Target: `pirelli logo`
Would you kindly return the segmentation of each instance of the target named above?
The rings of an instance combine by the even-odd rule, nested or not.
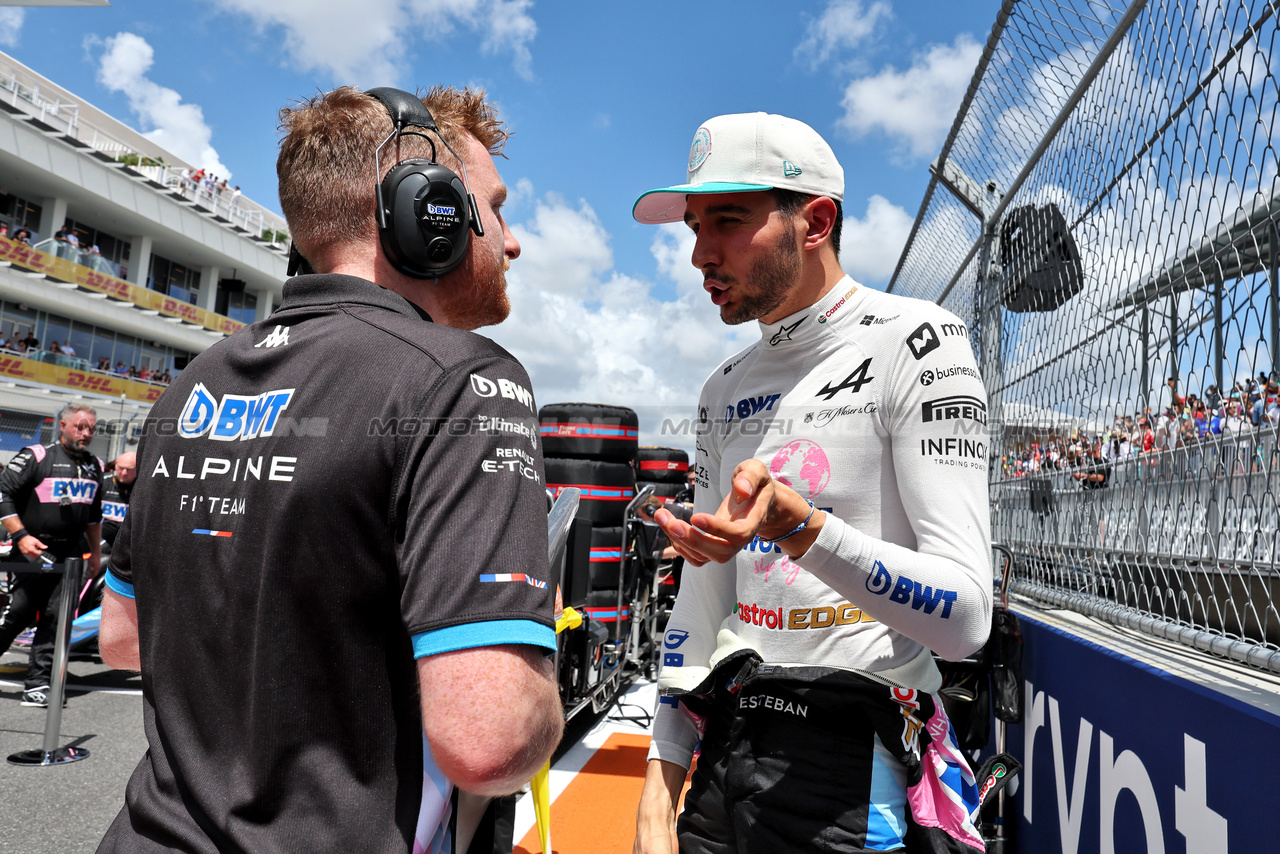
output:
[[[922,402],[922,422],[927,423],[965,419],[987,425],[988,412],[986,404],[979,398],[967,395],[953,395]]]

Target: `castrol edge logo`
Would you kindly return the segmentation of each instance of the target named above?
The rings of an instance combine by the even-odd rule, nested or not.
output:
[[[828,310],[817,319],[817,323],[821,324],[834,315],[846,302],[851,295],[855,292],[857,288],[852,288],[844,295]]]

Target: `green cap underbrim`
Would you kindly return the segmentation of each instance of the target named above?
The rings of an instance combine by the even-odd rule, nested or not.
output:
[[[671,204],[664,204],[663,200],[657,197],[663,194],[673,194],[681,197],[691,194],[735,193],[740,192],[756,192],[774,189],[771,185],[752,184],[728,182],[706,182],[708,183],[680,185],[652,190],[641,195],[633,206],[633,218],[644,224],[656,224],[683,221],[685,206],[673,200]]]

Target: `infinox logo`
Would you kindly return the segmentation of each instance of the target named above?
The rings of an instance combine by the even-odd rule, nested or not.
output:
[[[179,420],[179,435],[188,439],[198,438],[207,434],[210,439],[220,441],[245,440],[272,435],[280,415],[288,406],[295,389],[281,389],[250,396],[226,395],[218,401],[202,383],[197,383],[184,405]]]
[[[905,575],[899,575],[896,580],[881,561],[876,561],[865,583],[866,589],[874,595],[882,595],[889,594],[889,600],[898,604],[909,604],[915,610],[922,610],[926,614],[932,614],[941,602],[942,608],[939,616],[943,619],[949,619],[952,606],[959,596],[956,592],[924,585],[912,580]]]

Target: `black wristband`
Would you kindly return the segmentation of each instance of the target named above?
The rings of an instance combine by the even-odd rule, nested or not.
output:
[[[28,531],[24,528],[20,528],[19,530],[10,534],[11,542],[16,546],[23,537],[30,536]]]

